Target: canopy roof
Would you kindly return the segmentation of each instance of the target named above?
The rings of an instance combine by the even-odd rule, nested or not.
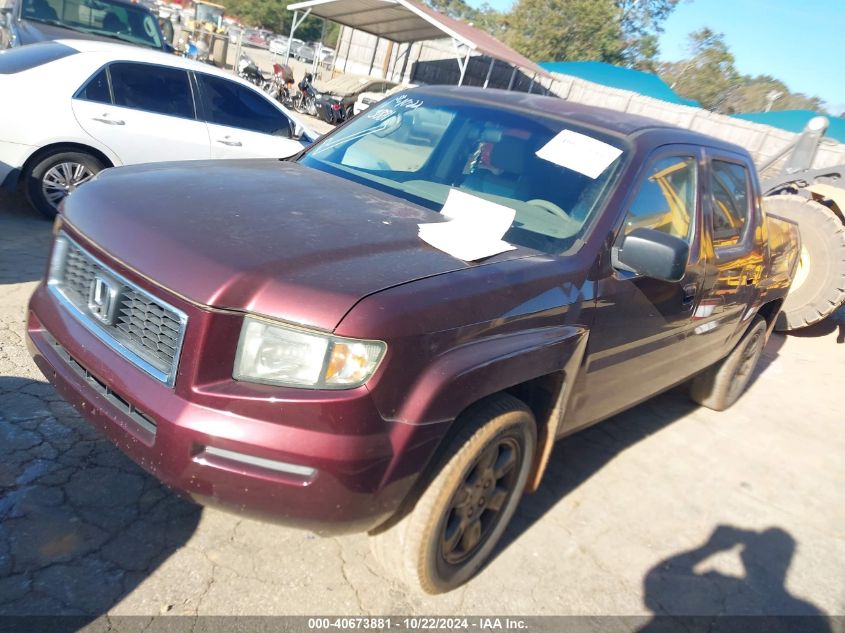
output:
[[[546,72],[536,64],[504,44],[486,32],[461,21],[449,17],[413,0],[308,0],[288,5],[288,10],[310,10],[310,14],[399,43],[407,43],[426,40],[440,39],[448,37],[468,48],[514,66],[547,76]]]

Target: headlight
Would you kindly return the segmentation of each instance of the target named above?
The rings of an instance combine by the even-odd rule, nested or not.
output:
[[[241,331],[233,374],[234,379],[294,387],[333,389],[348,389],[362,385],[373,375],[385,353],[386,345],[380,341],[349,339],[268,322],[251,317],[246,317]]]

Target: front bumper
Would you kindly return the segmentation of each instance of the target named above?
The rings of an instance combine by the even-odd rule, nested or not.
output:
[[[281,398],[275,407],[284,413],[276,419],[246,416],[242,407],[217,397],[214,407],[201,397],[205,387],[179,388],[190,373],[191,358],[182,358],[176,390],[166,387],[124,360],[63,309],[42,284],[32,296],[28,318],[28,346],[34,361],[51,383],[83,416],[145,470],[197,502],[324,533],[363,531],[376,527],[392,515],[408,493],[425,459],[439,438],[440,425],[416,427],[381,420],[365,387],[331,394],[329,400],[316,398],[313,392],[303,393],[301,402]],[[301,421],[327,416],[348,421],[349,429],[369,427],[364,434],[342,434],[330,429],[303,426]],[[403,455],[400,446],[415,446],[413,453]],[[186,351],[197,345],[186,339]]]

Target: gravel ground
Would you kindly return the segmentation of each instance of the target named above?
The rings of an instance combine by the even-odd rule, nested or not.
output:
[[[525,499],[490,566],[466,586],[440,598],[412,595],[391,580],[370,555],[366,536],[321,539],[302,532],[201,508],[172,494],[99,436],[47,385],[25,351],[23,318],[27,299],[44,268],[51,227],[28,209],[20,197],[0,194],[0,614],[156,615],[161,614],[584,614],[845,614],[845,459],[841,388],[845,367],[845,313],[796,335],[771,339],[750,391],[728,412],[721,414],[693,406],[680,391],[670,392],[557,445],[542,490]]]

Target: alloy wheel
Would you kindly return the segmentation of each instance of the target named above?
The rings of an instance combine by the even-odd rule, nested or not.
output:
[[[440,538],[440,552],[443,559],[449,565],[460,565],[473,555],[485,541],[498,523],[503,509],[513,492],[519,475],[522,452],[519,442],[511,436],[494,441],[478,458],[459,487],[453,495]]]
[[[90,180],[96,173],[82,163],[68,161],[56,164],[47,171],[42,178],[42,191],[47,201],[55,207],[66,197],[75,191],[78,186]]]

